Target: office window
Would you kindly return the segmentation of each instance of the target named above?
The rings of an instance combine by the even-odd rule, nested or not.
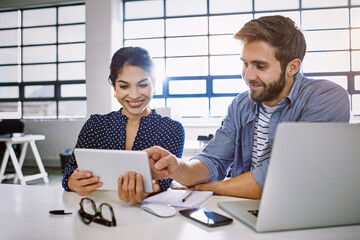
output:
[[[80,118],[85,117],[86,111],[85,78],[85,4],[76,4],[29,9],[22,9],[10,11],[0,11],[0,117],[12,116],[26,119],[33,118],[39,119],[48,118]]]
[[[353,113],[360,115],[360,85],[359,81],[360,71],[360,2],[356,0],[333,0],[323,1],[301,0],[276,1],[260,0],[199,0],[195,1],[189,0],[184,1],[176,0],[124,0],[124,46],[140,46],[148,49],[155,61],[157,69],[157,78],[156,95],[151,103],[152,107],[171,107],[173,112],[183,120],[200,121],[204,119],[222,119],[232,99],[239,93],[248,90],[241,77],[242,65],[240,60],[241,44],[232,37],[247,21],[262,16],[278,14],[289,17],[303,30],[307,43],[307,53],[304,60],[302,70],[304,74],[310,77],[322,79],[328,79],[338,84],[348,91]]]

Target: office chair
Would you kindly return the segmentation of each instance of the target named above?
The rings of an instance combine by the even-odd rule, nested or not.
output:
[[[0,135],[5,135],[9,137],[12,137],[12,134],[15,133],[23,133],[24,131],[24,124],[21,120],[17,119],[5,119],[0,121]],[[15,152],[17,156],[19,156],[21,151],[21,146],[18,144],[14,144],[13,147]],[[6,148],[5,144],[1,142],[0,145],[0,154],[1,160]]]

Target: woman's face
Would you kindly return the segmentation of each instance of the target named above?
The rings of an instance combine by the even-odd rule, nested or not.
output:
[[[154,88],[152,82],[148,73],[143,69],[137,66],[125,65],[116,78],[114,87],[116,92],[116,96],[118,101],[123,107],[122,113],[129,118],[141,117],[149,115],[151,111],[149,107],[149,103],[152,99]]]

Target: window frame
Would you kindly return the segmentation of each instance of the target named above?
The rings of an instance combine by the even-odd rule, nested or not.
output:
[[[59,28],[63,26],[85,25],[86,21],[67,23],[59,23],[59,8],[75,6],[85,6],[84,2],[83,3],[63,4],[47,6],[24,8],[5,10],[0,10],[0,13],[9,12],[18,12],[18,16],[20,20],[18,27],[6,28],[0,28],[0,31],[9,30],[16,30],[20,31],[20,41],[18,45],[12,45],[0,46],[0,49],[16,48],[20,48],[20,57],[18,63],[10,64],[0,64],[0,66],[15,66],[20,67],[20,82],[0,82],[0,87],[9,87],[13,86],[18,87],[19,95],[18,93],[18,98],[0,98],[0,103],[16,103],[20,104],[20,112],[0,112],[3,116],[5,114],[11,116],[15,114],[20,115],[19,118],[24,119],[58,119],[81,118],[85,118],[85,114],[77,117],[72,115],[61,115],[59,108],[59,103],[67,101],[87,101],[87,96],[63,97],[61,95],[61,86],[71,84],[86,84],[86,79],[59,80],[59,64],[68,63],[85,63],[86,59],[82,60],[68,61],[59,61],[59,46],[62,46],[70,44],[82,44],[86,45],[86,39],[83,41],[59,42]],[[24,26],[24,21],[23,17],[24,11],[30,10],[47,9],[56,8],[56,24],[29,26]],[[56,50],[56,60],[51,62],[38,62],[24,63],[23,54],[24,47],[40,47],[42,46],[55,46]],[[45,28],[47,27],[55,27],[56,31],[56,39],[55,43],[29,44],[24,44],[23,35],[23,31],[29,29],[36,29]],[[24,81],[24,76],[23,72],[24,66],[33,66],[46,65],[49,64],[55,64],[56,68],[56,79],[52,80]],[[55,116],[29,116],[31,117],[24,116],[24,104],[38,102],[54,102],[56,110]],[[32,97],[34,98],[25,97],[25,88],[28,86],[54,86],[54,92],[53,97]]]
[[[297,8],[276,10],[267,10],[255,11],[255,0],[252,0],[252,10],[250,11],[218,13],[210,13],[210,0],[206,0],[207,4],[206,14],[166,16],[166,6],[167,0],[160,0],[163,4],[163,15],[158,17],[134,18],[126,18],[126,3],[131,2],[140,2],[145,0],[124,0],[122,8],[123,10],[123,45],[126,46],[126,41],[139,40],[163,39],[164,43],[164,55],[160,57],[153,57],[153,59],[164,59],[165,68],[166,70],[166,60],[169,58],[173,58],[184,57],[182,56],[167,56],[166,51],[166,39],[175,37],[173,36],[167,36],[166,29],[166,20],[171,19],[197,17],[207,17],[207,34],[193,35],[186,35],[186,37],[205,36],[208,38],[208,51],[207,55],[193,55],[194,57],[198,56],[207,57],[208,65],[208,75],[198,76],[175,76],[177,77],[165,76],[163,83],[162,90],[162,94],[154,95],[154,99],[164,99],[166,107],[169,98],[186,98],[207,97],[209,102],[208,117],[206,118],[221,118],[224,116],[211,116],[211,107],[210,103],[212,98],[223,97],[236,97],[239,93],[214,93],[213,88],[213,81],[220,79],[242,79],[241,74],[227,75],[211,75],[210,56],[224,56],[239,55],[237,54],[218,54],[214,55],[210,54],[210,36],[222,36],[228,34],[210,34],[209,18],[215,16],[223,16],[239,14],[240,15],[251,14],[253,19],[256,14],[262,14],[288,12],[292,12],[299,13],[300,19],[300,28],[302,28],[303,11],[316,10],[341,9],[346,8],[349,12],[348,27],[343,28],[315,29],[303,30],[304,32],[308,31],[331,30],[345,30],[349,31],[349,48],[342,50],[317,50],[307,51],[307,53],[326,52],[331,52],[346,51],[350,53],[350,71],[332,72],[303,72],[304,75],[309,77],[334,76],[347,76],[347,90],[350,98],[350,100],[354,94],[360,94],[360,90],[356,90],[354,85],[355,81],[355,76],[360,76],[360,71],[352,71],[352,61],[351,56],[354,49],[351,49],[351,30],[360,28],[360,27],[351,27],[351,8],[360,8],[360,5],[352,5],[350,0],[348,0],[346,5],[342,6],[321,7],[303,8],[302,5],[302,0],[299,0],[299,7]],[[160,37],[139,37],[127,38],[125,34],[125,22],[138,21],[145,21],[148,20],[163,20],[164,24],[164,34]],[[190,80],[196,80],[199,79],[206,79],[206,94],[169,94],[169,81]],[[355,104],[351,99],[350,104]],[[192,118],[203,118],[201,117],[189,117]],[[184,36],[175,36],[179,38]],[[182,117],[183,120],[188,117]],[[350,109],[354,109],[352,105]]]

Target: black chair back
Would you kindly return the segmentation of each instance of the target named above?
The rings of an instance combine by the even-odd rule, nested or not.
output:
[[[0,121],[0,135],[9,134],[9,137],[13,136],[10,134],[15,133],[20,133],[24,132],[24,124],[21,120],[17,119],[5,119]],[[5,152],[5,148],[6,148],[5,144],[1,142],[0,145],[0,156],[2,156],[2,153]],[[20,153],[20,147],[19,145],[15,145],[13,146],[16,154],[19,155]]]

